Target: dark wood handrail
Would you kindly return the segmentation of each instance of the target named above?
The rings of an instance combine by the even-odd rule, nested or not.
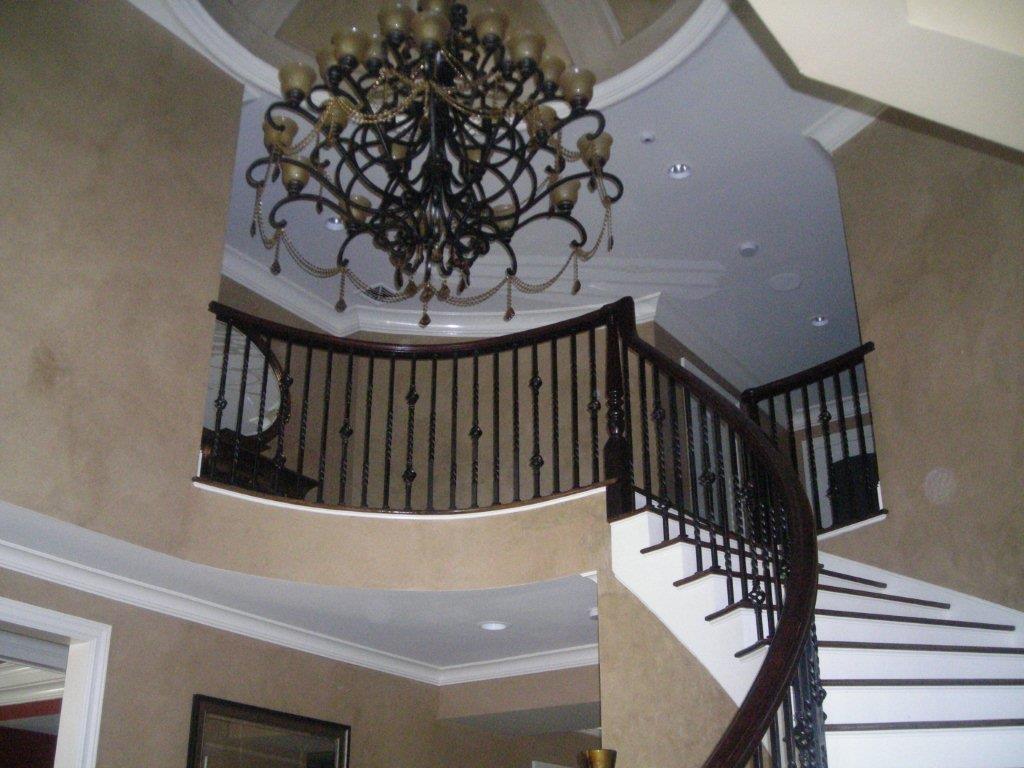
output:
[[[813,620],[817,588],[817,548],[814,518],[803,487],[790,464],[759,427],[745,414],[705,382],[639,337],[636,331],[632,299],[626,298],[612,306],[623,343],[651,361],[665,374],[695,393],[739,433],[772,475],[782,493],[790,530],[790,567],[786,583],[786,598],[776,631],[758,674],[732,720],[702,768],[740,768],[759,745],[787,690],[808,640]]]
[[[875,346],[873,342],[867,342],[858,347],[812,367],[788,376],[745,390],[741,395],[741,400],[745,403],[755,403],[769,397],[787,392],[839,372],[845,371],[854,365],[863,361],[866,355],[874,350]]]
[[[255,332],[267,334],[280,339],[299,343],[318,349],[401,359],[426,359],[432,356],[455,357],[468,357],[504,351],[588,330],[605,324],[614,305],[608,305],[578,316],[549,325],[484,339],[449,343],[415,344],[393,344],[333,336],[329,334],[299,329],[252,315],[218,302],[210,302],[209,309],[218,319]]]

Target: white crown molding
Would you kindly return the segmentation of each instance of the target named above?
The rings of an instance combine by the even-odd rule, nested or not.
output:
[[[152,18],[245,86],[247,96],[262,95],[277,96],[279,85],[276,68],[251,52],[233,37],[209,14],[198,0],[128,0],[137,8]],[[724,0],[704,0],[682,27],[649,56],[622,72],[596,85],[591,106],[598,110],[611,105],[649,86],[670,72],[703,44],[730,13]]]
[[[572,318],[603,306],[598,304],[517,311],[513,320],[505,322],[500,311],[441,311],[433,307],[430,312],[432,322],[426,329],[419,325],[422,310],[358,305],[351,306],[342,314],[321,297],[279,275],[272,275],[267,266],[231,245],[225,245],[222,272],[224,276],[259,294],[319,329],[336,336],[346,336],[359,331],[390,333],[410,336],[479,338],[506,334],[547,325]],[[649,322],[655,319],[660,292],[635,298],[637,323]]]
[[[14,543],[0,540],[0,567],[28,575],[84,592],[199,624],[322,657],[437,686],[521,675],[597,664],[597,645],[588,645],[492,660],[448,666],[437,666],[349,642],[185,594],[86,566]]]
[[[62,697],[64,688],[64,671],[47,670],[16,663],[0,664],[0,706],[19,704],[57,699]]]
[[[831,154],[871,124],[882,110],[883,105],[856,96],[832,108],[805,130],[803,135],[819,144],[825,151]]]

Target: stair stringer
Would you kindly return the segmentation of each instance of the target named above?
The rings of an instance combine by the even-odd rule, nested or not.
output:
[[[651,512],[642,512],[611,523],[612,570],[615,576],[673,635],[711,674],[737,705],[742,701],[761,667],[766,650],[761,650],[737,659],[735,652],[744,645],[744,628],[735,622],[725,621],[707,622],[705,617],[723,607],[727,601],[725,577],[713,573],[681,587],[674,586],[673,581],[695,572],[695,548],[689,543],[679,543],[645,554],[640,550],[662,541],[663,522],[661,517]]]

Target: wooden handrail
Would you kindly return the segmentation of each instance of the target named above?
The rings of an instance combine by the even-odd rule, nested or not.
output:
[[[869,341],[858,347],[812,367],[788,376],[745,390],[741,395],[741,400],[745,403],[756,403],[766,398],[798,388],[802,385],[814,382],[838,372],[844,371],[854,365],[863,361],[866,355],[875,349],[874,343]]]
[[[802,485],[788,461],[754,422],[713,388],[641,338],[636,331],[632,300],[627,298],[614,305],[616,318],[623,345],[632,349],[658,366],[661,371],[693,392],[739,433],[772,475],[783,495],[782,502],[787,513],[790,535],[789,549],[790,567],[786,584],[786,598],[776,631],[758,674],[733,718],[702,768],[740,768],[760,746],[763,737],[792,679],[808,640],[813,619],[817,588],[817,548],[814,518]]]

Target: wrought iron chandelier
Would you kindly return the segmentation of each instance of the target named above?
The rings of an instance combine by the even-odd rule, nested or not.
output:
[[[525,30],[506,37],[510,21],[504,13],[489,8],[468,19],[467,6],[442,0],[420,0],[418,12],[403,2],[387,2],[379,14],[379,34],[350,27],[334,33],[331,46],[318,52],[319,74],[307,64],[288,64],[279,71],[283,98],[267,108],[263,126],[265,155],[249,166],[246,179],[256,192],[251,230],[275,256],[270,271],[279,274],[281,247],[300,267],[316,278],[341,278],[336,309],[344,312],[346,283],[380,303],[418,299],[422,304],[421,326],[429,324],[428,306],[434,300],[460,307],[476,306],[504,289],[507,295],[505,320],[513,319],[512,289],[532,294],[547,290],[572,266],[574,295],[580,290],[579,263],[589,260],[603,243],[612,250],[611,207],[622,195],[621,180],[605,172],[612,142],[601,113],[589,108],[595,75],[544,52],[545,37]],[[563,222],[571,231],[566,260],[550,279],[536,284],[521,280],[512,240],[518,232],[540,220]],[[316,213],[337,216],[341,240],[332,264],[320,264],[302,254],[286,231],[289,206],[314,206]],[[382,290],[359,276],[346,256],[351,243],[365,235],[388,259],[394,275],[394,290]],[[504,278],[477,294],[469,290],[473,264],[494,251],[508,261]],[[588,246],[588,232],[573,213],[583,181],[600,202],[603,212],[599,234]],[[285,195],[264,214],[266,184],[281,179]],[[563,146],[563,135],[570,135],[580,133],[575,150]]]

